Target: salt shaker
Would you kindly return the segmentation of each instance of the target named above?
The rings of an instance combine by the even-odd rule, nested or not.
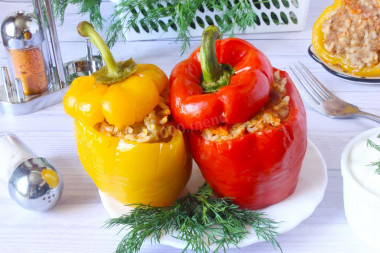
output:
[[[59,200],[62,194],[63,186],[63,182],[61,177],[57,170],[44,158],[37,156],[28,148],[14,135],[0,135],[0,181],[1,185],[7,187],[10,197],[14,200],[21,206],[27,209],[37,211],[44,211],[53,207]]]

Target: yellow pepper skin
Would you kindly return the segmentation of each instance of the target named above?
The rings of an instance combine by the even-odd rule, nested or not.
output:
[[[181,131],[169,124],[163,129],[171,132],[171,138],[155,142],[133,142],[117,136],[100,132],[98,123],[106,122],[117,127],[121,131],[126,127],[143,121],[148,114],[154,111],[155,107],[160,103],[160,95],[164,90],[169,88],[169,81],[165,73],[155,65],[149,64],[136,64],[132,59],[125,61],[116,62],[105,43],[89,22],[80,22],[77,28],[79,34],[90,39],[101,53],[106,66],[95,72],[90,76],[78,77],[72,83],[63,100],[63,105],[66,113],[74,118],[74,133],[76,140],[79,157],[84,168],[101,191],[117,200],[123,204],[149,204],[153,206],[166,206],[172,204],[189,180],[192,167],[192,159],[183,135]]]
[[[192,160],[187,149],[182,132],[178,130],[169,142],[149,143],[139,143],[126,141],[118,137],[108,136],[101,134],[93,128],[76,119],[74,122],[74,132],[77,143],[79,157],[84,168],[91,177],[99,189],[124,204],[134,204],[138,203],[147,204],[154,206],[163,206],[170,205],[177,197],[188,181],[191,173]]]
[[[180,192],[185,186],[191,174],[192,160],[181,131],[177,130],[169,142],[145,143],[130,142],[120,138],[99,133],[94,127],[95,124],[105,120],[109,123],[119,126],[131,125],[136,122],[142,121],[154,108],[159,102],[160,93],[169,86],[168,79],[165,73],[155,65],[145,64],[139,64],[135,73],[123,81],[109,86],[96,82],[94,76],[87,76],[76,78],[71,85],[63,100],[63,105],[66,113],[74,118],[74,131],[79,157],[84,168],[101,191],[125,204],[141,203],[156,206],[170,205],[177,197]]]
[[[67,114],[82,121],[87,124],[92,126],[106,119],[107,122],[118,127],[130,125],[143,120],[158,104],[160,99],[160,94],[169,84],[166,74],[156,66],[151,64],[139,64],[135,73],[126,79],[113,85],[109,86],[96,82],[93,76],[78,77],[72,83],[63,100],[63,105]]]
[[[324,34],[322,30],[323,24],[326,19],[333,13],[343,5],[345,5],[345,0],[335,0],[334,4],[326,8],[322,13],[315,23],[313,27],[312,34],[313,32],[312,39],[312,44],[315,50],[319,55],[323,62],[331,64],[340,66],[343,70],[347,72],[355,75],[364,77],[379,76],[380,74],[380,64],[370,67],[365,67],[358,69],[352,64],[351,64],[349,60],[343,57],[338,55],[334,55],[327,51],[324,45],[325,43]]]

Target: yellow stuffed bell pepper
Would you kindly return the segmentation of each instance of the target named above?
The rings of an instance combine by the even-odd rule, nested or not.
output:
[[[106,64],[102,69],[96,72],[91,76],[80,77],[74,80],[64,98],[63,105],[66,113],[74,118],[74,132],[77,144],[79,157],[84,168],[101,191],[115,198],[123,204],[134,204],[139,203],[160,206],[170,205],[185,186],[190,177],[192,161],[182,134],[168,119],[170,115],[170,110],[166,102],[169,86],[168,79],[164,72],[155,65],[147,64],[135,64],[131,59],[124,62],[116,62],[105,43],[88,22],[83,22],[78,25],[78,32],[85,37],[89,37],[94,45],[98,47]]]
[[[379,48],[370,48],[375,52],[366,52],[372,55],[372,58],[364,55],[361,50],[366,50],[369,43],[377,44],[379,34],[375,19],[376,13],[372,13],[380,8],[380,0],[366,0],[362,1],[348,0],[335,0],[334,4],[325,9],[315,23],[313,27],[312,45],[323,61],[327,63],[341,67],[346,72],[359,76],[368,77],[380,75],[380,62],[378,58],[377,52]],[[326,42],[328,34],[331,36],[335,36],[336,42],[334,45],[341,43],[339,50],[336,50],[331,42],[328,46]],[[368,23],[365,25],[360,24],[363,20]],[[347,54],[342,54],[341,51],[347,52]],[[325,26],[325,22],[330,22]]]

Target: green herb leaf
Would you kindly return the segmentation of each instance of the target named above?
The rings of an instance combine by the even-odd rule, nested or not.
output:
[[[254,27],[257,16],[249,0],[235,0],[232,5],[230,0],[130,0],[121,0],[119,4],[115,5],[115,9],[109,20],[110,25],[107,30],[107,44],[111,47],[119,40],[124,41],[123,30],[138,30],[141,26],[144,30],[151,31],[160,29],[166,31],[171,28],[177,32],[177,41],[182,42],[181,53],[183,54],[190,45],[190,30],[198,23],[196,15],[198,11],[212,10],[221,13],[216,20],[217,25],[220,29],[222,34],[227,33],[233,36],[235,30],[244,32],[247,27]],[[89,13],[90,17],[90,22],[94,24],[95,28],[101,29],[104,20],[100,12],[100,6],[101,0],[57,0],[53,2],[55,12],[63,23],[64,18],[64,14],[68,4],[78,5],[82,14]]]
[[[187,243],[182,252],[191,249],[195,252],[205,253],[210,252],[210,245],[216,245],[214,252],[225,251],[231,245],[237,246],[250,233],[246,228],[250,225],[258,237],[273,245],[273,248],[282,250],[275,238],[278,234],[276,230],[278,223],[269,218],[265,217],[265,213],[257,211],[253,211],[245,209],[241,209],[228,198],[218,198],[213,195],[211,187],[206,183],[195,193],[189,194],[177,200],[172,206],[162,207],[153,207],[149,205],[134,204],[135,209],[129,214],[124,215],[118,218],[108,220],[105,225],[107,228],[122,225],[121,233],[125,229],[126,234],[118,246],[116,252],[121,253],[134,253],[139,251],[144,241],[149,238],[153,242],[159,243],[161,236],[168,234]]]
[[[367,141],[367,146],[374,148],[378,151],[380,152],[380,145],[376,144],[376,143],[369,139]],[[372,162],[368,165],[371,166],[378,167],[375,169],[375,173],[379,175],[380,175],[380,161],[376,162]],[[378,137],[376,138],[380,139],[380,134],[376,136]]]
[[[103,25],[104,19],[101,14],[100,9],[100,7],[102,0],[53,0],[52,3],[55,16],[59,18],[62,24],[64,21],[64,15],[68,5],[75,5],[79,6],[79,13],[83,15],[85,14],[89,14],[90,22],[97,28],[102,29]]]

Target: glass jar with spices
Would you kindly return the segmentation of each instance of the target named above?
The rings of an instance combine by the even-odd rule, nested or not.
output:
[[[50,69],[47,63],[48,61],[49,54],[43,32],[34,14],[22,11],[17,11],[6,17],[1,26],[1,33],[4,45],[7,50],[8,58],[11,63],[11,75],[15,78],[20,78],[25,95],[33,95],[42,93],[48,89],[51,77],[50,73]]]

